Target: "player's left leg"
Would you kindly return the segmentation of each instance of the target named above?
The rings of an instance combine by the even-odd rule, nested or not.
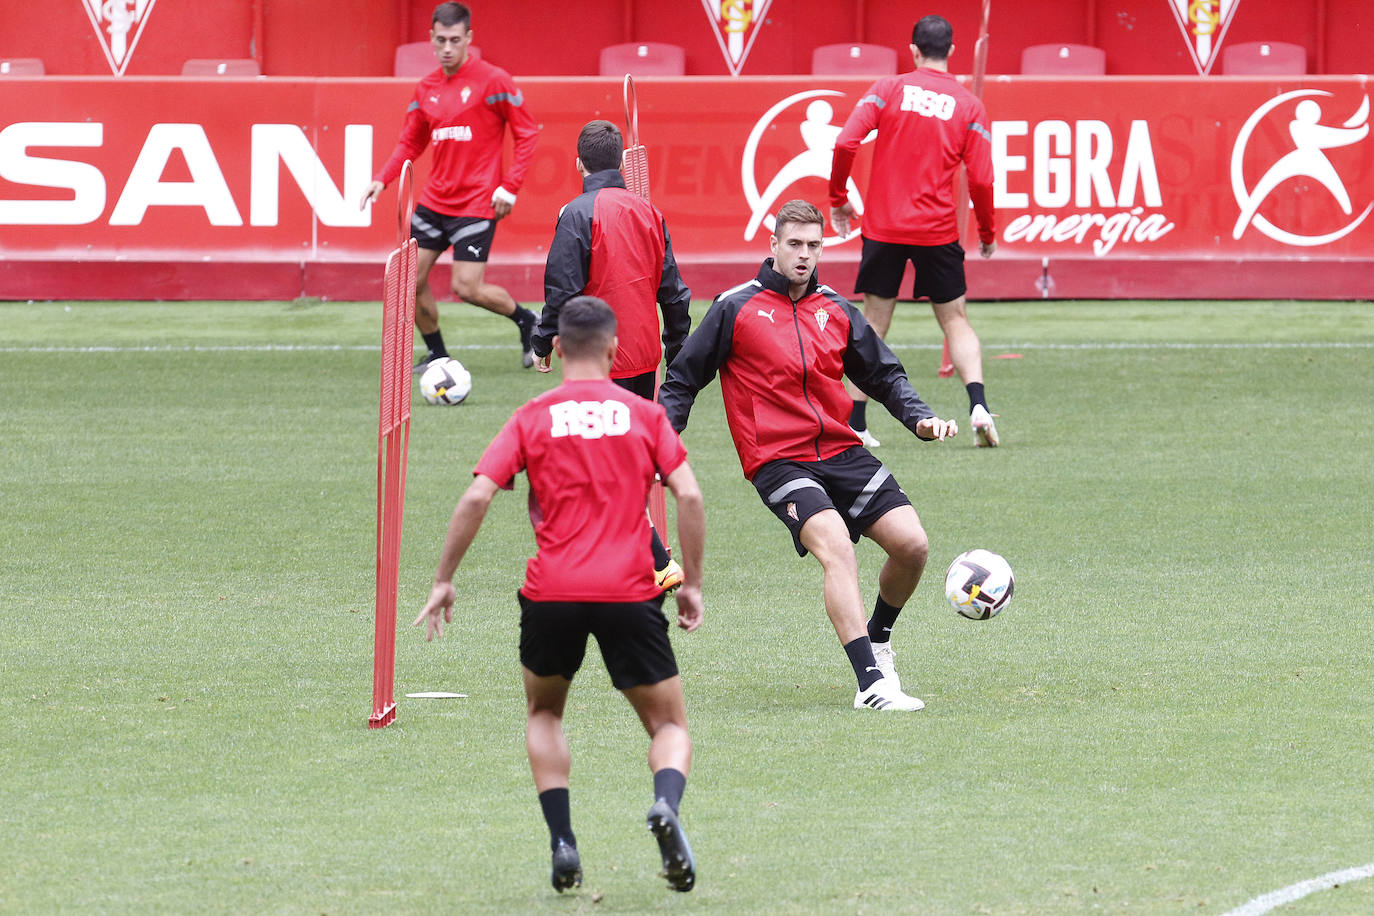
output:
[[[664,876],[673,890],[689,892],[695,884],[695,864],[690,845],[678,817],[679,808],[690,766],[691,749],[680,677],[675,675],[655,683],[630,687],[623,691],[650,737],[649,764],[653,776],[655,801],[647,816],[647,824],[659,846]]]
[[[950,359],[965,386],[970,401],[970,418],[979,446],[996,447],[999,442],[991,411],[988,406],[984,387],[980,339],[967,319],[965,298],[961,296],[951,301],[932,303],[932,309],[949,345]]]
[[[855,292],[863,295],[865,317],[884,340],[889,328],[900,286],[910,255],[910,246],[880,242],[864,238],[860,263],[856,279]],[[867,396],[846,380],[846,385],[853,402],[849,424],[859,434],[863,445],[870,448],[878,447],[881,443],[868,431],[866,418]]]
[[[569,787],[571,763],[570,752],[563,729],[563,714],[571,681],[560,675],[538,676],[527,668],[522,668],[527,704],[526,742],[529,760],[544,817],[549,828],[553,854],[551,878],[552,886],[559,892],[581,883],[582,876],[575,838],[571,826]]]
[[[518,326],[521,342],[522,364],[526,369],[533,366],[532,336],[538,322],[538,317],[534,312],[519,305],[505,288],[485,280],[485,248],[480,249],[483,253],[483,260],[461,260],[459,246],[455,246],[455,259],[452,266],[451,282],[454,293],[464,301],[500,315],[510,318]]]

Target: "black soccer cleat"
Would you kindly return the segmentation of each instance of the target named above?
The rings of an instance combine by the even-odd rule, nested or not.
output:
[[[560,894],[565,890],[582,884],[582,874],[579,855],[575,846],[569,845],[565,840],[559,840],[557,846],[552,853],[552,863],[551,882],[554,889]]]
[[[666,800],[659,798],[650,809],[647,819],[648,828],[656,838],[662,858],[662,873],[672,889],[681,892],[689,892],[695,884],[695,862],[688,840],[676,815]]]

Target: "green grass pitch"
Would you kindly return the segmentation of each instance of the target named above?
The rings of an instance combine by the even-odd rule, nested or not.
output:
[[[370,732],[379,309],[374,303],[79,303],[0,304],[0,852],[0,913],[920,913],[924,914],[1225,913],[1277,888],[1374,861],[1374,675],[1370,585],[1374,580],[1374,311],[1368,303],[1040,302],[971,305],[1004,447],[976,450],[967,428],[946,444],[917,443],[877,406],[869,410],[879,452],[914,501],[932,541],[930,570],[896,626],[902,678],[929,706],[912,716],[853,712],[851,673],[822,610],[819,566],[800,558],[739,472],[714,385],[703,393],[684,437],[708,501],[706,623],[696,634],[675,634],[697,754],[682,812],[700,864],[692,894],[668,892],[643,817],[651,801],[643,733],[591,650],[568,707],[573,813],[587,880],[562,898],[549,888],[547,838],[524,757],[515,596],[531,543],[523,481],[498,499],[458,579],[458,615],[439,644],[408,627],[425,596],[447,520],[480,452],[516,405],[553,381],[520,368],[513,325],[465,306],[443,304],[445,335],[476,381],[466,405],[414,408],[400,583],[396,725]],[[941,597],[944,565],[977,545],[1005,554],[1018,575],[1011,609],[988,623],[960,619]],[[901,305],[889,336],[921,393],[941,415],[968,419],[958,380],[936,378],[939,336],[927,305]],[[1288,915],[1374,912],[1374,879],[1313,893],[1281,910]],[[881,554],[866,541],[859,552],[865,600],[871,602]],[[405,700],[419,690],[458,690],[467,700]]]

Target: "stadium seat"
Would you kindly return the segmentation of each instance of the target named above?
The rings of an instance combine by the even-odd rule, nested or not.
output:
[[[1086,45],[1060,43],[1029,46],[1023,49],[1021,59],[1021,73],[1028,75],[1103,75],[1106,71],[1105,52],[1098,48]]]
[[[627,73],[636,76],[680,76],[685,74],[685,51],[683,47],[671,44],[650,42],[639,42],[607,46],[600,51],[599,69],[602,76],[622,76]]]
[[[1228,45],[1223,49],[1221,61],[1223,75],[1272,75],[1305,74],[1307,70],[1307,59],[1305,47],[1299,45],[1281,42],[1247,42]]]
[[[843,43],[818,46],[812,52],[811,71],[813,75],[890,75],[898,72],[898,54],[893,48],[880,45],[857,43]]]
[[[439,67],[433,44],[427,40],[403,44],[396,48],[393,65],[393,76],[419,79],[427,75]],[[482,55],[478,46],[468,45],[468,56],[473,59],[480,59]]]
[[[262,76],[260,67],[256,59],[189,59],[182,65],[182,76]]]
[[[37,58],[0,58],[0,76],[24,76],[45,75],[45,68],[42,60]]]

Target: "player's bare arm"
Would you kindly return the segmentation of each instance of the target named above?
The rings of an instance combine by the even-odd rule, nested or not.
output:
[[[360,202],[360,210],[365,209],[370,202],[374,201],[384,188],[384,185],[378,181],[373,181],[368,186]]]
[[[678,610],[678,625],[686,631],[695,630],[702,622],[704,610],[702,591],[705,522],[703,498],[697,481],[688,463],[684,462],[667,476],[665,484],[674,497],[677,508],[678,548],[685,580],[675,593]]]
[[[916,433],[917,437],[927,441],[939,441],[956,436],[958,432],[957,422],[953,420],[944,420],[937,417],[931,417],[920,420],[916,425]]]
[[[429,598],[412,626],[426,625],[426,642],[443,636],[443,623],[452,621],[452,611],[455,595],[452,579],[463,557],[477,534],[492,500],[499,488],[492,479],[478,474],[459,500],[451,518]]]

